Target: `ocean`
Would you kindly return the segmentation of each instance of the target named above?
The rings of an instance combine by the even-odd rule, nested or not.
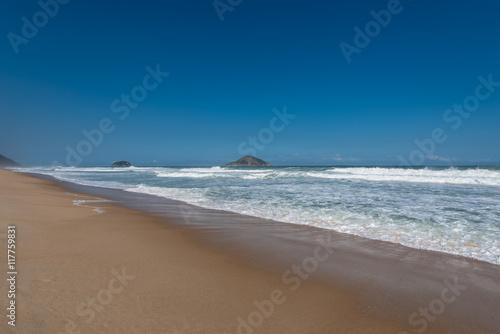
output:
[[[415,168],[391,167],[264,167],[250,168],[192,167],[139,167],[121,168],[99,167],[35,167],[17,169],[21,171],[49,175],[57,179],[85,185],[120,189],[130,192],[144,193],[182,201],[202,207],[229,211],[294,224],[302,224],[370,238],[398,243],[409,247],[439,251],[473,258],[500,265],[500,167],[437,167]]]

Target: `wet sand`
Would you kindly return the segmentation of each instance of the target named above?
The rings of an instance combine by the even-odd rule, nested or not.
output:
[[[309,227],[286,224],[219,211],[202,209],[172,201],[163,201],[156,207],[145,197],[116,192],[101,190],[99,196],[84,194],[82,187],[63,188],[60,183],[0,169],[0,239],[3,246],[7,242],[7,225],[15,225],[17,233],[17,259],[16,328],[7,328],[8,333],[315,333],[500,333],[500,266],[447,254],[413,249],[390,243],[375,241]],[[3,297],[8,290],[3,270],[0,292]],[[2,247],[0,262],[6,264],[6,247]],[[88,202],[109,197],[117,202]],[[1,330],[6,328],[8,318],[2,315]],[[8,307],[2,296],[2,310]],[[103,213],[93,210],[97,205]]]

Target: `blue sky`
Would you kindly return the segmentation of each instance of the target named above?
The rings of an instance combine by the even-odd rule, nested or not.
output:
[[[4,0],[0,6],[0,29],[4,36],[0,45],[0,153],[24,164],[46,164],[78,160],[81,165],[106,165],[117,160],[128,160],[137,165],[215,165],[234,160],[249,152],[276,165],[397,165],[405,161],[411,164],[500,164],[500,87],[484,87],[479,90],[485,98],[473,100],[482,76],[485,81],[500,82],[500,2],[486,0],[461,2],[420,0],[385,1],[282,1],[244,0],[224,13],[222,22],[212,1],[133,1],[110,2],[73,0],[61,5],[53,17],[36,13],[42,10],[38,1]],[[366,35],[366,25],[375,20],[371,12],[387,11],[392,9],[390,22],[370,32],[370,42],[351,55],[349,64],[339,45],[344,42],[355,47],[356,26]],[[133,90],[148,94],[123,120],[112,106],[125,106],[121,95],[131,95]],[[144,90],[142,79],[159,64],[160,71],[169,73],[153,90]],[[102,119],[109,119],[113,131],[94,137],[94,145],[81,132],[98,128]],[[39,25],[37,33],[27,39],[23,34],[23,16],[33,25],[34,15]],[[463,104],[466,99],[472,105],[472,112],[446,113],[455,104]],[[26,39],[13,45],[9,32]],[[283,115],[284,106],[290,117],[283,122],[276,113]],[[436,129],[441,130],[439,140],[431,135]],[[67,158],[71,149],[80,157]]]

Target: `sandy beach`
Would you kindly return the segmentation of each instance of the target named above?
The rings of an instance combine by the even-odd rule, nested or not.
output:
[[[1,328],[6,333],[246,333],[500,333],[500,303],[499,266],[475,260],[333,233],[321,235],[319,230],[293,226],[288,229],[290,237],[273,242],[273,232],[261,238],[257,226],[247,236],[263,242],[255,252],[242,248],[231,250],[231,234],[221,227],[214,232],[207,227],[179,228],[180,222],[173,218],[157,217],[110,202],[88,202],[75,205],[73,201],[98,199],[93,196],[64,189],[56,182],[0,169],[0,238],[2,246],[7,244],[7,226],[16,226],[16,310],[15,327],[7,325],[8,317],[2,315]],[[1,281],[2,309],[8,313],[4,297],[9,289],[4,268]],[[279,263],[266,261],[266,253],[283,254]],[[7,248],[3,246],[0,258],[3,268],[7,267]],[[313,244],[304,240],[318,233]],[[226,239],[223,247],[217,245],[217,239]],[[242,224],[241,233],[251,229]]]

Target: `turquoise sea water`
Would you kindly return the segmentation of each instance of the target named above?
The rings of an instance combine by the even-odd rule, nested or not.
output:
[[[411,247],[442,251],[500,264],[500,167],[451,168],[447,167],[419,168],[377,167],[266,167],[255,168],[187,167],[183,168],[163,167],[142,167],[120,168],[98,167],[38,167],[19,169],[28,172],[47,174],[59,179],[82,184],[123,189],[127,191],[157,195],[204,207],[226,210],[296,224],[304,224],[381,240],[396,242]]]

